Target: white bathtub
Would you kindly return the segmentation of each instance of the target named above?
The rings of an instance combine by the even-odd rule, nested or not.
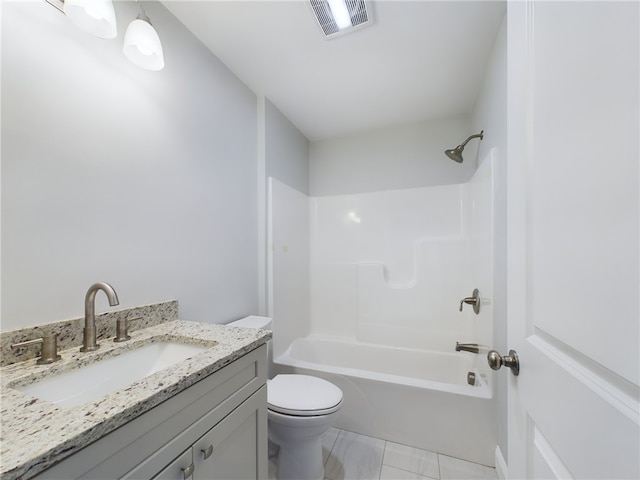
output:
[[[478,386],[467,385],[467,373],[473,370],[473,354],[462,352],[444,353],[353,342],[342,339],[313,335],[295,340],[283,354],[274,359],[275,370],[280,373],[304,373],[324,378],[339,386],[344,391],[344,401],[336,426],[343,429],[453,456],[467,460],[493,466],[496,441],[496,423],[495,404],[492,399],[492,389],[477,371]]]

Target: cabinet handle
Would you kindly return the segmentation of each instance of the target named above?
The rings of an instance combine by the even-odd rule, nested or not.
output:
[[[185,480],[190,477],[191,477],[194,471],[194,465],[192,462],[190,465],[184,468],[181,468],[183,475],[184,480]]]
[[[211,445],[205,449],[201,449],[201,451],[203,454],[205,460],[209,458],[211,455],[213,451],[213,445]]]

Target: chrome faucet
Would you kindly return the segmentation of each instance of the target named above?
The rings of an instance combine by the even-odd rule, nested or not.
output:
[[[462,343],[456,342],[456,344],[455,351],[459,352],[461,351],[465,351],[477,354],[479,353],[479,345],[474,343]]]
[[[104,282],[99,282],[92,285],[88,290],[85,297],[85,324],[83,332],[83,345],[80,349],[81,352],[85,352],[97,350],[100,346],[96,341],[95,308],[95,295],[101,289],[107,296],[110,306],[115,306],[120,304],[116,293],[112,286]]]

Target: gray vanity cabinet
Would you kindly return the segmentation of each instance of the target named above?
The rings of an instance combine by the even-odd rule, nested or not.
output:
[[[261,440],[260,436],[263,432],[266,439],[266,431],[261,432],[261,426],[266,424],[267,411],[265,407],[267,399],[265,386],[251,398],[213,429],[204,436],[193,446],[194,467],[193,480],[202,480],[215,479],[226,480],[267,479],[267,472],[261,471],[261,458],[257,455],[256,446]],[[212,453],[205,459],[209,449]]]
[[[220,422],[206,433],[176,458],[169,462],[171,455],[171,446],[166,447],[124,477],[126,479],[183,480],[187,479],[198,480],[241,480],[266,478],[266,473],[262,471],[262,463],[259,455],[261,439],[267,433],[262,430],[266,422],[266,386],[254,394]],[[164,465],[163,470],[156,474],[158,465]]]
[[[144,479],[243,480],[267,478],[267,406],[266,383],[266,346],[263,345],[127,423],[35,477],[39,480],[52,479]]]

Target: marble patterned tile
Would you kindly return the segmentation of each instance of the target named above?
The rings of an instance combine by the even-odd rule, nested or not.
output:
[[[436,453],[415,448],[387,441],[384,454],[383,463],[385,465],[406,471],[415,473],[424,477],[439,478],[438,456]]]
[[[375,438],[341,430],[325,467],[325,477],[331,480],[370,480],[379,478],[384,452],[385,441]]]
[[[485,466],[455,458],[443,455],[438,455],[440,470],[440,478],[443,480],[497,480],[497,474],[495,468]]]
[[[437,477],[426,477],[413,472],[408,471],[392,467],[388,465],[382,465],[380,476],[380,480],[437,480]]]
[[[384,452],[384,458],[382,464],[386,465],[422,475],[423,477],[440,478],[440,471],[438,465],[438,454],[433,452],[422,450],[397,443],[391,442],[387,442]]]
[[[323,465],[325,465],[334,446],[340,432],[340,430],[335,428],[331,428],[326,432],[324,433],[321,439],[322,443]]]

